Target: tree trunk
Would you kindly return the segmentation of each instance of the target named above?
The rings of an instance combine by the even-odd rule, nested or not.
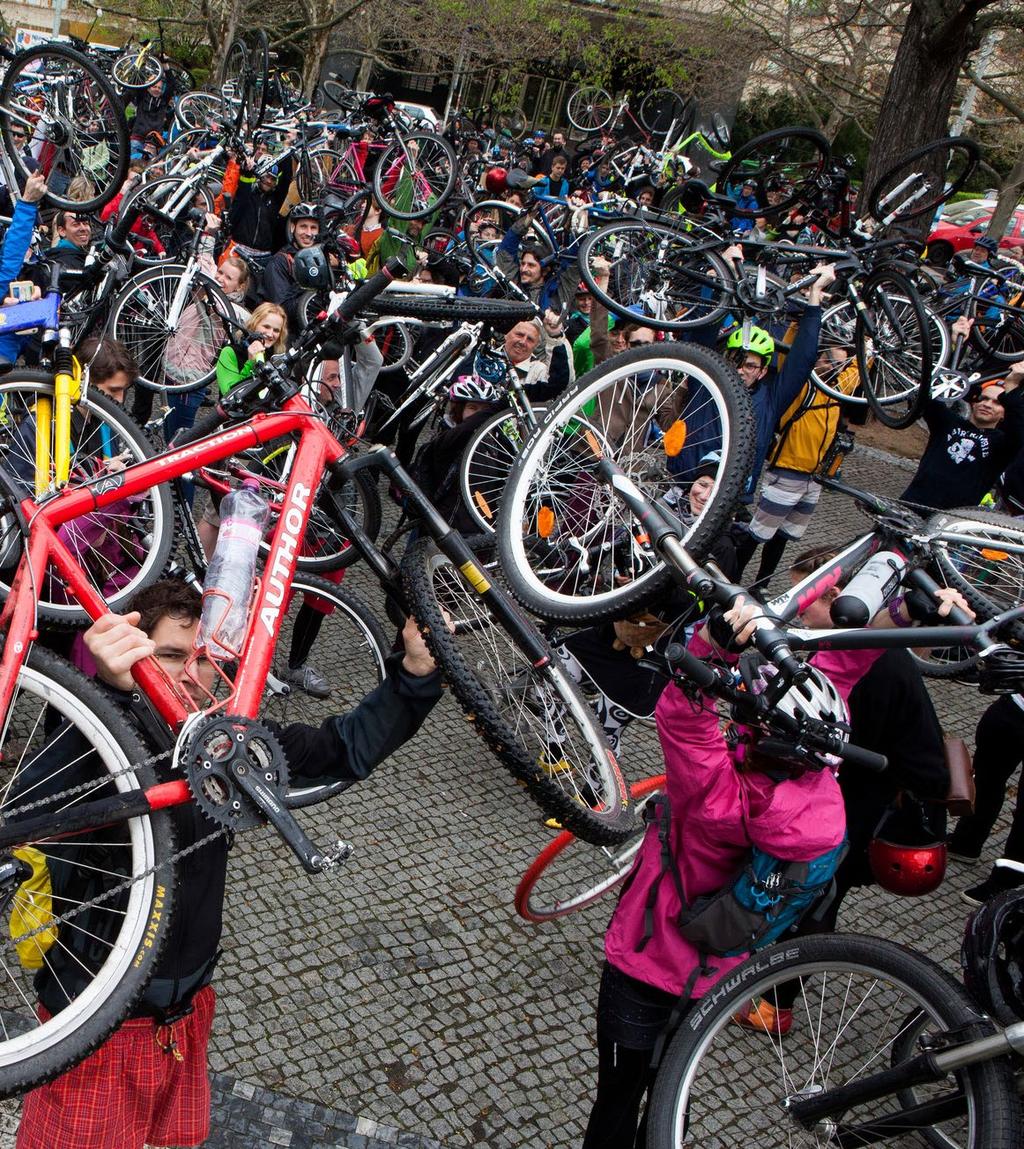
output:
[[[1006,230],[1024,190],[1024,150],[1018,156],[1013,166],[1001,184],[997,204],[986,233],[993,238],[1001,238]]]
[[[959,73],[964,60],[976,44],[972,25],[976,7],[966,10],[960,0],[940,0],[925,7],[921,0],[915,0],[897,49],[877,123],[864,177],[862,201],[882,173],[910,151],[930,141],[946,136]],[[919,220],[922,230],[929,225],[930,219]]]

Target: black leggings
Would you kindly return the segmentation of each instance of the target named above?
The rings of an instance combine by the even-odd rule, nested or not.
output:
[[[980,853],[998,818],[1005,798],[1008,781],[1024,758],[1024,711],[1009,694],[996,699],[982,716],[977,727],[974,763],[976,792],[975,812],[960,819],[950,839],[952,849],[971,855]],[[1024,862],[1024,814],[1019,797],[1004,855]]]
[[[597,1015],[597,1031],[599,1060],[597,1093],[585,1134],[583,1149],[642,1149],[646,1139],[647,1112],[641,1119],[640,1111],[655,1075],[651,1067],[652,1053],[679,999],[677,995],[665,992],[632,978],[606,963],[602,974]]]

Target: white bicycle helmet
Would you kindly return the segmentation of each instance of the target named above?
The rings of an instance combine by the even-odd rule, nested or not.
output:
[[[849,734],[849,712],[846,702],[832,681],[817,668],[811,665],[809,674],[803,681],[791,685],[775,704],[776,709],[794,719],[805,718],[830,725],[843,743],[847,742]],[[762,693],[778,672],[777,668],[757,655],[753,658],[741,660],[741,673],[749,690],[756,694]],[[786,760],[800,766],[837,771],[842,761],[841,757],[824,751],[810,750]],[[755,734],[754,743],[756,747],[759,735]],[[772,757],[779,756],[773,748]]]
[[[475,374],[466,374],[458,377],[449,390],[449,399],[456,402],[493,403],[501,402],[503,397],[498,388],[492,383]]]

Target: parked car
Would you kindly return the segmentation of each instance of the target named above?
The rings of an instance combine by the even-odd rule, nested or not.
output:
[[[947,264],[955,253],[970,248],[976,239],[985,234],[994,210],[994,204],[973,210],[967,209],[953,218],[941,221],[928,236],[927,260],[935,264]],[[1000,240],[1000,249],[1024,246],[1024,203],[1015,210],[1008,228]]]

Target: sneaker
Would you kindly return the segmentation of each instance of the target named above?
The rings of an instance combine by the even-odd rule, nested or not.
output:
[[[968,904],[975,907],[980,906],[999,894],[1018,887],[1024,880],[1020,874],[1012,870],[994,867],[988,878],[984,881],[975,886],[967,888],[961,891],[961,898]]]
[[[761,997],[756,1001],[748,1001],[741,1010],[732,1015],[732,1020],[742,1027],[777,1036],[784,1036],[791,1030],[793,1022],[793,1008],[781,1008],[777,1009]]]
[[[296,668],[289,667],[285,668],[280,677],[286,682],[313,697],[326,700],[331,694],[331,689],[327,679],[319,672],[307,664]]]
[[[951,844],[947,843],[947,855],[948,859],[967,864],[977,864],[980,860],[980,853],[974,854],[960,850],[954,848]]]
[[[946,841],[948,858],[965,863],[977,863],[980,859],[980,849],[976,851],[959,846],[956,839],[955,834],[951,834]]]

